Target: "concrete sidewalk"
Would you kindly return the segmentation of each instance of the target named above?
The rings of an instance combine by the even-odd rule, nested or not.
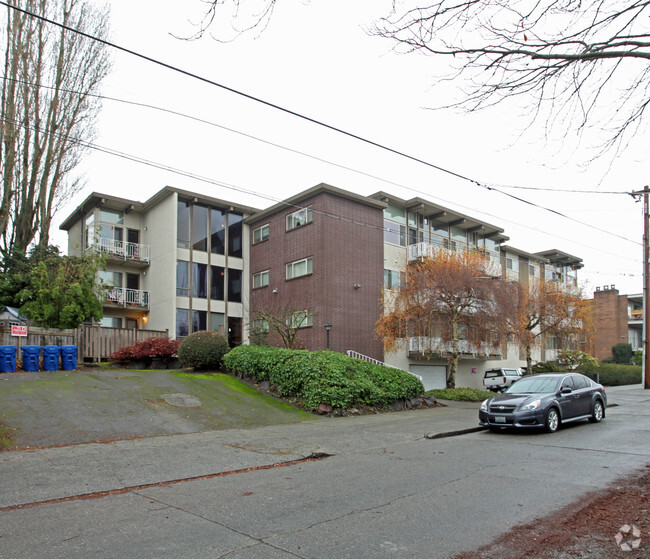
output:
[[[0,509],[59,499],[132,488],[273,465],[321,454],[346,454],[408,443],[419,439],[445,436],[478,430],[478,403],[445,402],[445,407],[342,418],[330,418],[251,429],[235,429],[68,446],[0,452]],[[607,388],[609,403],[612,407],[633,403],[650,402],[650,392],[640,385]]]
[[[319,454],[343,454],[396,445],[427,437],[478,429],[477,411],[479,404],[450,402],[448,406],[410,411],[340,418],[330,418],[252,429],[236,429],[67,446],[0,452],[0,509],[8,507],[107,491],[112,491],[270,465],[300,459]]]

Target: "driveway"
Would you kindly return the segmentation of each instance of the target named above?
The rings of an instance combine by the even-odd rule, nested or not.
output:
[[[62,445],[173,434],[183,434],[234,428],[251,428],[302,421],[315,418],[267,395],[262,394],[230,376],[216,373],[198,374],[164,371],[99,370],[28,373],[0,373],[0,429],[0,439],[10,439],[10,447],[33,447]]]

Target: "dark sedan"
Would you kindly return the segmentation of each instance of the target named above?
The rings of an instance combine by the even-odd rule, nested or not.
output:
[[[578,373],[550,373],[522,377],[514,383],[503,393],[485,400],[481,405],[479,412],[479,423],[493,430],[508,427],[544,428],[549,432],[555,432],[561,424],[587,419],[593,423],[599,423],[605,416],[607,398],[603,386]]]

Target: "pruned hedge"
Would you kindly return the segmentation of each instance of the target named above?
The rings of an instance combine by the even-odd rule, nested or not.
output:
[[[306,410],[315,410],[322,404],[327,404],[336,409],[344,409],[356,406],[385,407],[398,400],[418,396],[424,392],[424,387],[418,378],[404,371],[370,363],[331,351],[290,350],[276,347],[243,345],[233,349],[224,357],[224,363],[228,370],[254,377],[258,382],[267,381],[277,387],[278,395],[300,399]]]

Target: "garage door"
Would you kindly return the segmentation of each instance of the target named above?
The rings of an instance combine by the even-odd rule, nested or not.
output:
[[[446,366],[442,365],[409,365],[409,372],[422,376],[422,381],[426,390],[437,389],[442,389],[446,388]]]

